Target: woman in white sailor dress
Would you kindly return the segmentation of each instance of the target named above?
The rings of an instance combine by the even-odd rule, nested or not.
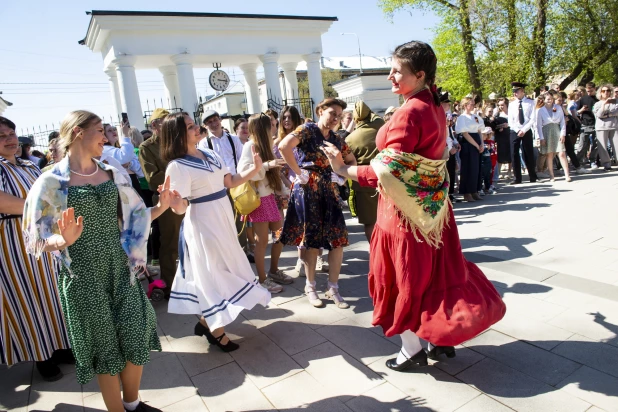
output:
[[[233,322],[243,309],[250,309],[257,304],[267,306],[271,297],[269,292],[260,286],[237,239],[234,215],[225,189],[235,187],[245,182],[258,173],[263,164],[258,154],[253,153],[255,163],[252,168],[233,176],[217,154],[210,150],[198,150],[196,146],[200,139],[199,129],[187,114],[177,113],[166,116],[163,123],[161,138],[162,159],[169,162],[165,174],[171,179],[171,189],[177,191],[180,196],[173,200],[171,206],[175,213],[185,215],[181,229],[179,247],[179,264],[172,288],[167,312],[181,314],[197,314],[203,316],[195,327],[195,335],[206,336],[209,343],[216,345],[227,353],[240,347],[225,336],[223,327]]]

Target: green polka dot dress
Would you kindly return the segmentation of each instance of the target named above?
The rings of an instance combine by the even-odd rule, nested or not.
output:
[[[68,250],[72,260],[71,270],[75,276],[71,277],[66,268],[62,268],[59,285],[61,302],[69,334],[69,338],[76,360],[77,381],[84,385],[97,374],[115,375],[122,371],[128,360],[136,365],[143,365],[150,361],[150,350],[162,350],[156,330],[156,318],[154,310],[139,282],[130,285],[130,269],[127,256],[120,243],[120,231],[118,223],[118,191],[112,180],[96,186],[89,185],[68,187],[68,207],[74,207],[76,216],[84,217],[84,229],[82,235]]]

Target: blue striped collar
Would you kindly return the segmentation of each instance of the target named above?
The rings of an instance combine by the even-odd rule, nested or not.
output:
[[[187,154],[181,158],[175,160],[182,164],[211,172],[214,172],[212,165],[222,170],[222,165],[220,161],[216,155],[214,151],[208,149],[206,150],[199,149],[200,152],[206,157],[206,161],[200,158],[192,156]]]

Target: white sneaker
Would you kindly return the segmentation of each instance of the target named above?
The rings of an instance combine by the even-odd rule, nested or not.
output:
[[[261,282],[260,285],[266,289],[272,294],[274,294],[279,293],[283,291],[283,287],[282,286],[277,284],[271,279],[267,277],[264,282]]]
[[[589,174],[591,173],[590,170],[588,170],[582,167],[579,168],[575,170],[577,171],[574,171],[578,174]]]
[[[591,170],[595,170],[599,168],[597,164],[596,163],[592,163],[590,168]]]
[[[316,266],[316,271],[328,272],[329,268],[329,267],[327,262],[323,260],[321,256],[319,256],[317,257]]]
[[[479,195],[481,196],[485,196],[486,195],[485,191],[481,190],[480,192],[479,190]]]
[[[306,277],[305,270],[305,266],[302,260],[299,258],[297,261],[295,268],[295,272],[297,273],[299,277]]]

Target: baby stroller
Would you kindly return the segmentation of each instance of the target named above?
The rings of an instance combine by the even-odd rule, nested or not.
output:
[[[163,300],[165,296],[165,292],[164,291],[167,285],[162,279],[154,279],[152,275],[151,275],[146,267],[144,270],[139,276],[139,280],[148,279],[148,287],[147,294],[148,298],[155,302]]]

